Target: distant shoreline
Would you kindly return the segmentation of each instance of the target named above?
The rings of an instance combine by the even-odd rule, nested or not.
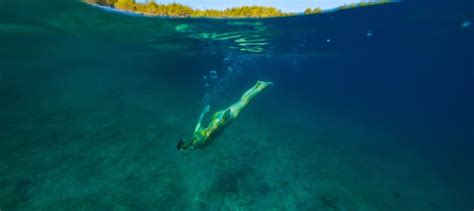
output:
[[[185,18],[231,18],[235,19],[244,18],[268,18],[283,17],[316,14],[335,11],[382,4],[393,2],[389,0],[382,0],[367,2],[355,3],[340,6],[334,9],[324,10],[320,8],[308,8],[304,11],[300,12],[282,12],[279,8],[264,6],[245,6],[228,8],[223,10],[211,9],[195,9],[187,5],[176,3],[164,4],[160,4],[150,1],[147,3],[138,3],[133,0],[83,0],[83,2],[105,9],[109,9],[115,12],[124,13],[130,15],[141,15],[151,17],[162,17]]]

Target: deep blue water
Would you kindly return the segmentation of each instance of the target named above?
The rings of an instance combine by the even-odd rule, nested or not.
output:
[[[138,17],[109,12],[74,1],[57,1],[41,2],[24,0],[0,2],[0,92],[2,99],[0,111],[0,210],[116,210],[467,210],[474,208],[474,175],[472,154],[474,135],[474,78],[473,37],[474,6],[472,1],[448,2],[405,2],[308,16],[255,20],[170,19]],[[179,138],[190,137],[203,105],[210,104],[214,112],[233,103],[257,80],[273,81],[275,85],[261,93],[213,145],[185,156],[175,150]]]

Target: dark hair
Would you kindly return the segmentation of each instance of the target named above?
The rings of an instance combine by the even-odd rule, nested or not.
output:
[[[178,150],[182,149],[184,145],[184,141],[181,139],[180,139],[177,145],[177,150]]]

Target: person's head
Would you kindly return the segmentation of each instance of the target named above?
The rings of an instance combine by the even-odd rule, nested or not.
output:
[[[187,153],[191,152],[194,148],[193,149],[192,142],[190,141],[185,141],[182,139],[180,139],[177,145],[177,150],[183,153]]]

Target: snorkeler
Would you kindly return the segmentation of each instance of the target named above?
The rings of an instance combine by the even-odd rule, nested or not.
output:
[[[259,93],[267,87],[274,83],[270,82],[258,81],[253,87],[246,91],[239,101],[226,109],[221,111],[217,112],[213,115],[209,125],[205,128],[200,125],[205,114],[209,112],[210,106],[208,105],[205,107],[200,116],[197,124],[195,128],[194,133],[192,138],[188,140],[180,140],[177,145],[177,149],[183,153],[187,153],[192,151],[195,149],[201,148],[208,145],[220,135],[226,127],[236,119],[244,107]]]

